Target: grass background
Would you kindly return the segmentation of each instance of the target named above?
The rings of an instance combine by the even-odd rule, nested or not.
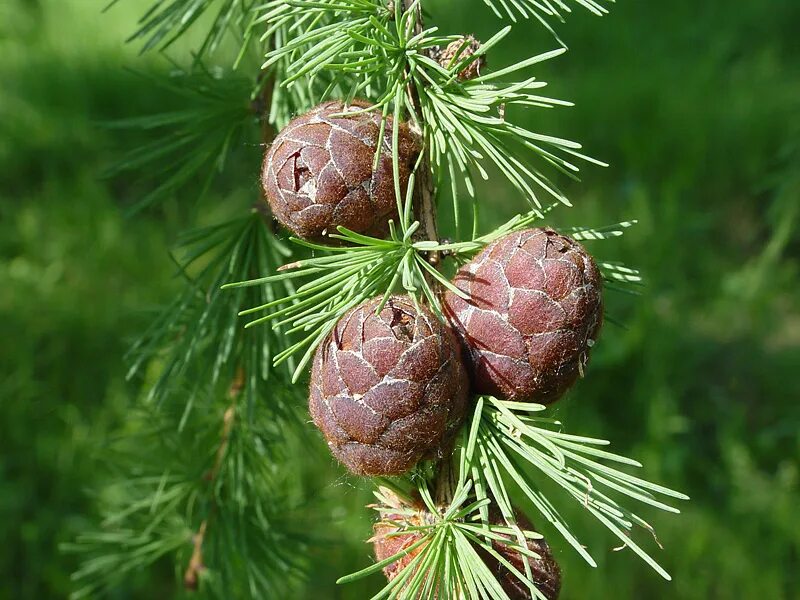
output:
[[[587,377],[556,410],[572,431],[612,439],[616,449],[646,462],[648,476],[691,495],[682,517],[653,516],[664,550],[656,555],[676,579],[666,584],[626,552],[610,552],[615,542],[576,509],[565,511],[598,559],[599,569],[588,569],[562,542],[553,542],[565,574],[562,598],[800,598],[800,572],[800,262],[800,5],[795,0],[675,1],[667,3],[621,0],[603,20],[578,11],[559,30],[571,51],[539,70],[552,95],[575,101],[576,108],[517,116],[535,129],[582,141],[588,152],[611,163],[610,169],[587,168],[582,182],[566,186],[576,208],[556,211],[556,225],[601,225],[635,217],[641,223],[621,240],[602,246],[603,257],[622,259],[642,269],[647,281],[641,298],[610,297],[609,310],[626,328],[607,326]],[[186,223],[187,193],[131,220],[121,213],[143,190],[135,175],[105,180],[100,174],[138,140],[100,126],[103,121],[162,110],[176,99],[124,68],[164,74],[167,62],[122,43],[149,2],[127,0],[105,14],[90,0],[8,0],[0,5],[0,473],[0,599],[64,598],[77,559],[57,549],[93,521],[91,490],[103,482],[95,463],[102,440],[122,424],[140,389],[124,380],[123,352],[148,321],[143,310],[168,301],[178,287],[165,251]],[[314,509],[329,513],[332,543],[313,552],[314,577],[297,598],[364,598],[382,585],[379,576],[341,589],[332,584],[337,576],[369,563],[369,514],[356,508],[367,500],[365,485],[344,479],[332,461],[321,470],[330,492]],[[446,32],[473,32],[485,39],[499,26],[479,0],[430,1],[431,18]],[[524,22],[489,60],[499,66],[555,46],[542,28]],[[169,563],[135,576],[114,598],[179,597]],[[510,190],[496,184],[482,190],[487,229],[523,206]],[[255,177],[244,182],[239,173],[221,177],[211,194],[220,203],[255,190]]]

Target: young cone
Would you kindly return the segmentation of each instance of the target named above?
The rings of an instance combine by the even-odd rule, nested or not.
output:
[[[310,390],[310,413],[315,423],[324,434],[334,455],[354,473],[362,475],[395,475],[404,473],[424,457],[439,456],[453,436],[465,413],[468,391],[466,374],[461,359],[458,344],[452,332],[426,307],[417,308],[408,297],[395,296],[390,298],[380,312],[375,314],[382,298],[372,299],[356,307],[342,317],[326,340],[317,349],[312,367]]]
[[[559,597],[561,586],[561,570],[545,540],[541,539],[526,539],[527,549],[538,555],[538,558],[526,556],[510,545],[496,541],[492,542],[492,548],[518,571],[524,575],[526,571],[525,566],[526,561],[531,569],[532,580],[538,590],[548,600],[555,600]],[[529,588],[504,565],[497,559],[484,550],[478,550],[484,561],[511,600],[529,600],[533,598]],[[522,515],[516,514],[517,525],[524,531],[535,531],[533,525]],[[496,514],[492,519],[494,523],[503,524],[502,518]],[[508,536],[510,542],[514,541],[513,536]]]
[[[452,42],[437,54],[435,57],[441,66],[447,69],[463,60],[473,56],[481,49],[481,43],[472,35],[468,35]],[[467,81],[480,76],[481,70],[485,68],[486,64],[486,60],[485,56],[480,56],[471,62],[458,73],[458,79],[461,81]]]
[[[465,360],[471,372],[475,393],[493,395],[501,399],[550,403],[560,398],[582,373],[602,323],[602,277],[593,259],[577,241],[547,228],[536,228],[508,234],[488,246],[455,274],[454,285],[471,297],[466,300],[449,291],[444,297],[444,311],[460,338],[465,349]]]
[[[416,542],[420,540],[423,534],[418,531],[411,531],[403,532],[406,527],[423,527],[433,525],[435,521],[434,515],[426,510],[421,502],[411,503],[404,501],[384,488],[381,488],[382,493],[392,500],[394,506],[381,508],[388,509],[397,509],[396,513],[388,510],[382,511],[381,519],[373,525],[373,537],[369,540],[373,545],[376,561],[380,562],[412,547]],[[383,572],[390,582],[423,550],[424,544],[384,567]]]
[[[405,529],[429,526],[435,523],[437,519],[420,504],[415,506],[398,506],[398,513],[383,511],[382,518],[373,527],[374,536],[370,540],[373,544],[376,560],[380,562],[408,549],[421,540],[424,534],[417,530],[404,531]],[[525,563],[529,564],[533,583],[541,594],[548,600],[558,600],[561,586],[561,571],[547,543],[542,539],[526,539],[527,549],[539,556],[535,558],[523,554],[512,545],[516,541],[509,535],[509,544],[493,540],[492,549],[524,576],[526,572]],[[484,549],[476,547],[478,553],[510,600],[530,600],[534,597],[527,585],[494,556]],[[423,543],[383,569],[385,575],[390,582],[401,573],[424,548]],[[522,515],[517,515],[517,523],[522,530],[533,531],[533,526]],[[493,524],[504,525],[502,518],[492,510],[491,520]]]
[[[325,102],[290,122],[277,136],[265,155],[261,178],[264,193],[275,217],[286,227],[302,238],[322,241],[339,226],[376,237],[385,237],[388,232],[388,220],[397,218],[392,155],[392,141],[393,119],[387,119],[383,136],[380,140],[381,115],[377,111],[363,112],[371,104],[356,99],[349,107],[338,101]],[[399,170],[401,189],[403,195],[419,152],[414,136],[405,124],[399,124]],[[376,153],[379,148],[381,152],[377,167],[373,169]],[[336,113],[352,113],[340,116]]]

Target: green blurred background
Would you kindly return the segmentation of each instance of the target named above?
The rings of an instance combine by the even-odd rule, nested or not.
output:
[[[582,141],[588,152],[611,163],[610,169],[587,168],[582,182],[566,186],[576,208],[555,211],[557,225],[602,225],[633,218],[640,221],[622,240],[602,244],[603,257],[621,259],[643,270],[647,283],[640,298],[611,295],[608,311],[626,327],[607,326],[587,377],[557,410],[572,431],[612,439],[616,449],[645,462],[648,476],[691,495],[681,516],[651,515],[665,549],[656,553],[675,579],[667,584],[627,552],[612,552],[615,541],[576,509],[565,511],[598,559],[599,569],[590,569],[558,540],[553,544],[566,575],[562,598],[800,598],[800,186],[800,4],[795,0],[728,0],[654,2],[620,0],[602,20],[578,10],[559,31],[571,52],[539,69],[551,95],[575,101],[575,108],[525,115],[534,129]],[[0,6],[0,457],[0,599],[65,598],[78,559],[57,549],[96,519],[89,491],[104,482],[95,460],[102,440],[121,425],[141,390],[124,380],[123,351],[149,320],[144,310],[168,301],[178,288],[166,250],[188,221],[180,195],[157,210],[127,219],[121,213],[143,190],[135,175],[106,179],[100,175],[137,140],[101,126],[104,121],[154,112],[174,104],[175,98],[125,69],[166,74],[169,62],[123,42],[150,2],[127,0],[106,13],[92,0],[5,0]],[[341,471],[331,463],[327,498],[334,543],[314,551],[314,576],[301,598],[365,598],[381,586],[380,576],[343,588],[333,585],[335,577],[368,564],[369,514],[358,509],[368,498],[364,484],[342,485]],[[429,3],[432,17],[444,32],[472,32],[485,39],[500,26],[479,0],[437,0]],[[556,45],[540,26],[523,22],[490,61],[501,66]],[[164,598],[181,595],[166,562],[114,593],[117,598]],[[492,205],[484,229],[523,208],[520,200],[501,185],[483,189],[482,202]],[[237,182],[223,176],[212,189],[223,206],[232,189],[256,190],[255,179]]]

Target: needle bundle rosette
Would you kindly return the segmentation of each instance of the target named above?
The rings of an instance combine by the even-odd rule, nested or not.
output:
[[[425,548],[427,542],[420,543],[425,536],[425,528],[435,525],[437,518],[420,505],[412,506],[399,506],[399,513],[383,512],[382,519],[373,526],[374,535],[371,539],[377,562],[384,561],[403,552],[398,559],[384,567],[383,572],[389,581],[395,579]],[[524,539],[527,550],[536,555],[523,554],[519,548],[519,541],[511,533],[500,536],[508,538],[508,544],[495,539],[491,543],[491,548],[524,577],[526,577],[526,562],[530,572],[530,581],[547,600],[557,600],[561,587],[561,571],[545,539]],[[474,545],[476,551],[510,600],[532,600],[534,596],[529,587],[504,564],[484,548]],[[532,531],[533,527],[523,516],[516,515],[517,524],[521,531]],[[491,525],[504,527],[505,523],[497,511],[492,510]],[[434,598],[439,596],[435,587]]]
[[[526,555],[510,545],[497,541],[492,541],[492,548],[519,572],[526,575],[525,562],[531,570],[531,580],[542,595],[549,600],[555,600],[559,597],[561,586],[561,572],[560,567],[556,561],[548,544],[544,539],[533,539],[527,538],[525,542],[528,550],[535,553],[537,557]],[[528,586],[512,573],[505,565],[485,551],[481,550],[484,561],[511,600],[531,600],[533,597]],[[520,515],[516,515],[517,524],[522,530],[529,531],[535,530],[529,521]],[[503,520],[497,515],[493,521],[500,524]],[[513,536],[508,535],[509,542],[516,541]]]
[[[416,305],[406,296],[392,296],[377,314],[382,298],[375,298],[357,306],[342,317],[327,338],[317,349],[312,368],[310,390],[310,413],[316,425],[323,433],[333,454],[354,473],[362,475],[396,475],[406,472],[422,458],[441,456],[463,418],[467,404],[468,382],[455,336],[428,308]]]
[[[475,392],[513,401],[533,401],[546,404],[559,399],[582,373],[602,323],[602,278],[594,260],[578,242],[549,228],[535,228],[509,234],[490,244],[471,261],[459,269],[452,283],[470,298],[465,299],[448,290],[444,300],[444,311],[465,347],[465,359],[471,372]]]
[[[266,153],[261,174],[263,191],[275,217],[286,227],[301,238],[322,241],[339,226],[370,236],[385,237],[389,231],[388,220],[398,218],[393,169],[393,120],[388,117],[381,133],[381,113],[374,111],[364,112],[371,104],[357,100],[347,106],[339,101],[325,102],[293,120],[278,134]],[[414,137],[407,125],[400,124],[398,133],[399,181],[403,197],[418,154],[418,148]],[[375,158],[379,150],[380,154],[376,165]]]

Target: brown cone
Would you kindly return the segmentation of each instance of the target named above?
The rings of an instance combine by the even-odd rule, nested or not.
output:
[[[376,560],[380,562],[410,548],[421,539],[422,534],[416,531],[410,531],[406,533],[398,533],[408,527],[418,527],[435,523],[434,516],[421,506],[414,506],[414,511],[410,514],[385,514],[382,519],[373,526],[374,535],[371,539],[375,553]],[[388,581],[394,580],[424,549],[426,544],[422,544],[382,569]],[[438,585],[432,582],[430,598],[434,600],[438,597]],[[421,594],[414,600],[422,600]]]
[[[592,257],[576,241],[547,228],[536,228],[509,234],[487,246],[482,252],[458,271],[453,283],[471,297],[467,301],[449,291],[444,298],[444,311],[465,347],[465,361],[471,373],[475,393],[493,395],[501,399],[550,403],[558,399],[571,387],[582,372],[602,323],[602,278]]]
[[[533,585],[549,600],[555,600],[559,597],[561,585],[561,571],[547,543],[542,539],[532,540],[527,538],[526,542],[529,550],[537,554],[539,558],[534,558],[524,555],[510,545],[497,542],[492,542],[492,548],[514,567],[519,573],[525,576],[525,561],[529,563]],[[424,508],[417,506],[412,514],[388,514],[373,526],[374,534],[372,539],[376,560],[381,561],[411,547],[421,539],[421,534],[415,531],[393,535],[408,527],[417,527],[435,522]],[[511,600],[530,600],[534,597],[527,586],[499,560],[482,548],[477,548],[477,552]],[[415,549],[383,569],[388,580],[392,581],[423,550],[424,545]],[[533,527],[523,516],[517,515],[517,523],[522,530],[532,531]],[[503,521],[499,515],[491,515],[491,521],[501,525]],[[509,540],[514,541],[510,535]],[[437,597],[435,591],[433,598]]]
[[[440,456],[460,425],[466,409],[468,384],[457,341],[451,331],[424,306],[418,311],[408,297],[393,296],[376,316],[375,312],[381,298],[370,300],[345,314],[316,352],[311,375],[309,407],[313,420],[325,436],[334,455],[354,473],[362,475],[397,475],[405,472],[423,458]]]
[[[473,35],[467,35],[448,44],[439,54],[437,58],[440,65],[447,69],[451,68],[463,60],[473,55],[481,49],[481,44]],[[458,73],[458,79],[462,81],[470,80],[480,76],[480,72],[486,65],[486,59],[484,55],[471,62]]]
[[[397,214],[392,159],[392,119],[388,119],[381,144],[381,156],[374,171],[373,166],[380,135],[381,115],[378,111],[356,112],[371,105],[357,99],[348,108],[338,101],[325,102],[292,121],[278,134],[266,153],[261,174],[262,187],[274,215],[281,223],[300,237],[320,241],[326,240],[326,235],[337,232],[337,226],[343,226],[356,232],[381,238],[387,236],[389,219],[397,219]],[[419,151],[414,136],[404,123],[399,128],[399,169],[401,188],[403,195]],[[331,116],[343,112],[354,112],[346,116]]]
[[[555,600],[559,597],[561,585],[561,571],[548,545],[544,539],[526,539],[526,543],[529,550],[537,554],[540,558],[534,558],[527,556],[510,546],[499,542],[492,542],[492,548],[507,561],[520,573],[525,576],[525,561],[529,564],[531,571],[531,580],[539,591],[549,600]],[[501,562],[484,550],[478,550],[484,561],[511,600],[531,600],[533,596],[527,586]],[[517,524],[522,530],[535,531],[533,525],[522,515],[516,514]],[[497,523],[503,523],[502,519],[499,515],[491,519]],[[512,536],[508,536],[510,540],[517,543]]]
[[[388,514],[373,526],[374,535],[372,539],[376,560],[380,562],[405,550],[421,539],[421,534],[417,532],[409,532],[404,534],[392,535],[400,531],[402,527],[418,527],[430,523],[425,517],[431,515],[422,509],[412,515]],[[424,545],[422,545],[382,569],[388,580],[392,581],[423,549]]]

